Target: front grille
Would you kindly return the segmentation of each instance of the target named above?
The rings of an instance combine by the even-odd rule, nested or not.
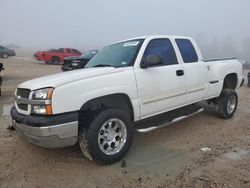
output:
[[[22,110],[27,111],[28,109],[28,105],[27,104],[23,104],[19,103],[21,104],[17,104],[18,108]]]
[[[19,98],[25,99],[29,99],[29,96],[31,91],[28,89],[17,88],[16,96]],[[28,111],[28,104],[24,104],[17,102],[17,106],[20,110],[27,111]]]
[[[24,89],[18,88],[16,93],[17,97],[22,97],[20,98],[28,99],[29,98],[30,90],[28,89]]]

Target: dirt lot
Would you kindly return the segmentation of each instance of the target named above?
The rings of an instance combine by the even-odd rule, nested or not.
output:
[[[61,149],[45,149],[26,143],[17,136],[15,131],[10,131],[6,129],[10,123],[9,109],[13,102],[14,91],[16,87],[20,82],[43,75],[60,72],[60,66],[54,65],[47,65],[28,58],[17,57],[6,60],[2,60],[5,67],[2,94],[0,102],[0,187],[90,187],[186,187],[250,187],[250,89],[245,86],[239,89],[239,106],[234,118],[230,120],[223,120],[216,117],[211,110],[212,107],[208,107],[206,111],[183,121],[151,133],[136,135],[131,149],[125,158],[126,166],[122,167],[122,162],[107,166],[99,166],[89,161],[83,157],[78,146]],[[200,150],[204,147],[209,147],[212,151],[204,152]]]

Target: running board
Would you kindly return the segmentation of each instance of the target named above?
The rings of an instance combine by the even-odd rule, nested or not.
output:
[[[169,112],[165,113],[154,118],[150,118],[150,120],[143,120],[140,122],[135,124],[137,133],[147,133],[167,126],[176,122],[178,122],[182,120],[197,114],[205,110],[201,107],[196,106],[195,105],[195,109],[190,110],[189,107],[193,108],[194,107],[193,105],[189,105],[191,106],[181,108],[181,110],[179,111],[186,112],[182,115],[179,115],[181,114],[177,112],[178,110],[179,109]],[[176,117],[172,117],[174,116],[170,114],[177,114],[180,116]],[[169,114],[170,118],[168,116]],[[188,110],[189,112],[186,111]],[[165,119],[164,117],[165,115]],[[154,120],[155,118],[155,122]]]

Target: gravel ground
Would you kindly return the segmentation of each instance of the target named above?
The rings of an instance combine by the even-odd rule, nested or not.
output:
[[[250,89],[245,85],[238,90],[239,98],[239,104],[238,109],[233,119],[229,120],[218,119],[214,114],[212,106],[207,106],[205,111],[197,115],[159,130],[150,133],[135,135],[133,145],[124,160],[115,164],[107,166],[100,166],[93,163],[84,158],[78,146],[60,149],[45,149],[26,143],[17,136],[15,131],[10,131],[6,129],[10,123],[9,110],[14,101],[14,91],[17,85],[23,81],[44,75],[60,72],[60,66],[56,65],[46,65],[30,58],[16,57],[3,60],[5,68],[3,80],[2,93],[0,101],[0,187],[75,187],[179,187],[240,187],[238,188],[250,187]],[[200,150],[206,146],[212,150],[205,152]]]

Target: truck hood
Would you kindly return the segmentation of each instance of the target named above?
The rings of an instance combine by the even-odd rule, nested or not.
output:
[[[100,76],[116,73],[121,72],[125,69],[123,68],[103,67],[97,68],[89,68],[78,70],[77,70],[66,72],[59,73],[47,76],[45,76],[31,80],[22,83],[17,87],[20,88],[24,88],[32,90],[35,90],[48,87],[53,87],[55,88],[61,85],[75,81]]]
[[[85,60],[83,59],[90,60],[85,58],[86,57],[78,56],[72,56],[64,58],[64,60],[69,60],[67,61],[72,60]]]

